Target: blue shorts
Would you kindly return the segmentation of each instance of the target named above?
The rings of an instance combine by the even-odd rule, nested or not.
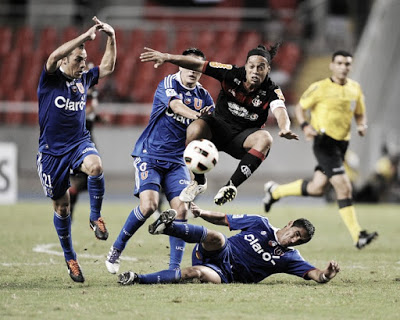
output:
[[[208,267],[214,270],[220,276],[222,283],[230,283],[234,282],[234,276],[232,272],[232,266],[233,258],[230,243],[225,236],[225,245],[222,249],[215,251],[210,252],[205,250],[200,244],[196,244],[193,250],[192,255],[192,265],[203,265]]]
[[[70,170],[75,170],[81,165],[85,157],[91,154],[99,155],[94,143],[89,140],[83,142],[78,146],[70,151],[69,153],[59,156],[54,156],[46,153],[38,152],[37,157],[37,170],[44,192],[46,196],[56,200],[63,196],[70,186]]]
[[[168,201],[170,201],[174,198],[180,195],[181,191],[189,184],[191,179],[189,171],[186,165],[172,162],[145,157],[137,157],[134,159],[135,175],[135,184],[134,195],[137,196],[142,192],[146,190],[153,190],[159,192],[161,187],[162,187]]]

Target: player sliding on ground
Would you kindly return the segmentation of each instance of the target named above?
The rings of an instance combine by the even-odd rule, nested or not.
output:
[[[269,109],[273,113],[277,120],[280,131],[279,136],[288,139],[298,139],[298,135],[290,131],[290,121],[284,104],[285,99],[279,87],[272,82],[268,75],[271,69],[271,62],[278,49],[279,43],[268,50],[262,45],[249,51],[246,58],[245,66],[239,68],[233,65],[216,62],[203,61],[187,56],[162,53],[146,47],[140,57],[142,62],[154,62],[157,67],[167,62],[211,76],[221,82],[221,89],[213,114],[204,114],[188,126],[186,143],[203,138],[212,141],[219,151],[224,151],[240,161],[235,171],[226,185],[220,189],[213,200],[218,206],[234,199],[237,193],[237,187],[250,177],[266,157],[272,144],[272,135],[263,127],[267,120]],[[194,200],[198,194],[202,193],[206,190],[207,184],[204,174],[194,174],[194,180],[180,194],[181,201],[190,202]]]
[[[340,270],[338,263],[334,261],[330,261],[325,269],[321,270],[304,260],[298,251],[291,247],[307,243],[314,236],[315,227],[307,220],[302,218],[288,223],[283,229],[274,228],[266,217],[255,215],[233,215],[199,209],[197,205],[191,202],[191,211],[195,217],[200,217],[213,224],[227,226],[232,230],[242,230],[237,234],[228,238],[220,232],[208,229],[203,226],[177,223],[173,222],[177,213],[173,210],[164,211],[156,221],[149,226],[149,233],[154,234],[164,234],[180,238],[189,243],[196,243],[192,256],[192,266],[181,269],[171,270],[165,270],[149,274],[140,274],[130,271],[120,274],[118,281],[122,285],[168,283],[175,283],[198,278],[201,282],[220,283],[256,283],[275,273],[287,273],[320,283],[329,282]]]

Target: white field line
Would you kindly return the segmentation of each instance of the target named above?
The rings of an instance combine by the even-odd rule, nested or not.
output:
[[[43,253],[60,256],[64,255],[62,251],[60,250],[61,251],[52,250],[53,247],[56,247],[60,245],[56,243],[52,243],[50,244],[40,244],[36,245],[33,249],[34,252]],[[84,257],[82,258],[95,259],[101,259],[105,258],[105,255],[93,255],[85,253],[82,253],[78,254],[78,258]],[[121,260],[132,261],[137,261],[137,258],[133,257],[125,256],[121,256],[120,258]]]
[[[39,244],[32,248],[33,252],[42,253],[58,256],[64,256],[62,250],[55,250],[52,248],[61,246],[57,243],[51,243],[49,244]],[[57,264],[50,258],[50,262],[30,263],[12,263],[4,262],[0,263],[0,265],[7,267],[22,265],[35,266],[46,265]],[[85,253],[76,254],[79,258],[96,259],[103,259],[107,256],[103,255],[93,255]],[[122,260],[135,262],[139,260],[134,257],[124,256],[119,257]]]

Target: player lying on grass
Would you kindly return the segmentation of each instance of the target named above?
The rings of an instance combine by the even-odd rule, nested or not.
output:
[[[256,283],[275,273],[285,273],[294,275],[321,283],[329,282],[340,270],[338,263],[330,260],[326,269],[320,270],[303,259],[298,250],[291,247],[306,243],[314,236],[315,227],[307,220],[302,218],[288,223],[283,229],[274,228],[266,217],[255,215],[232,215],[200,209],[197,205],[191,202],[191,210],[195,217],[201,217],[212,224],[228,226],[232,230],[241,230],[241,232],[229,238],[217,231],[210,230],[203,226],[174,223],[176,212],[172,210],[164,211],[156,221],[149,226],[149,233],[154,234],[164,234],[180,238],[189,243],[197,243],[192,253],[192,266],[175,270],[165,270],[149,274],[138,274],[131,271],[120,274],[118,281],[121,285],[168,283],[175,283],[198,278],[201,282],[220,283]]]

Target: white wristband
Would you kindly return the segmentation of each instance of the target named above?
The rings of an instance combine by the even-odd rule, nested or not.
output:
[[[326,277],[324,273],[322,273],[322,278],[323,282],[329,282],[330,280],[330,279]]]

